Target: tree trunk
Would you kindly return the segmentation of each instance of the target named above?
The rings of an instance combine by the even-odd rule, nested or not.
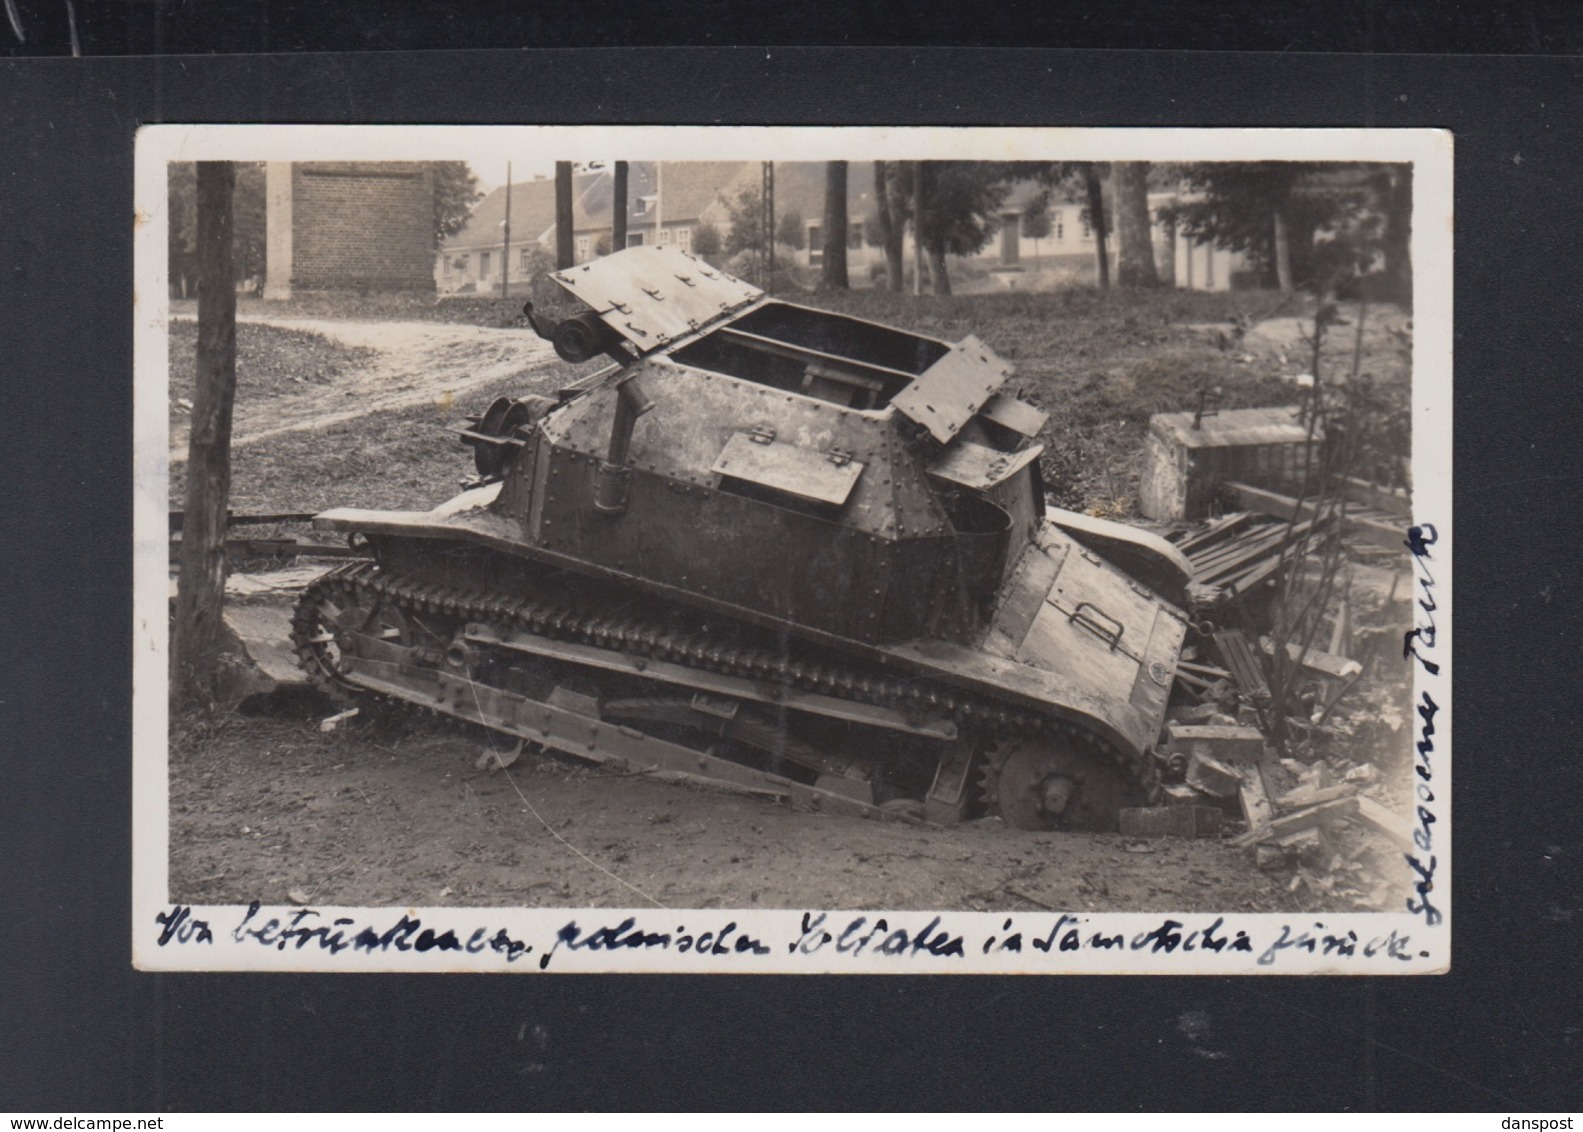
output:
[[[1162,246],[1162,254],[1158,265],[1160,280],[1163,286],[1175,288],[1176,284],[1176,250],[1177,230],[1175,222],[1166,220]]]
[[[948,271],[944,246],[936,242],[928,246],[928,267],[932,292],[935,296],[948,296],[952,294]]]
[[[194,707],[213,703],[218,696],[218,659],[224,638],[223,604],[226,563],[224,554],[230,475],[229,452],[232,429],[236,368],[236,336],[232,204],[236,170],[231,162],[199,162],[197,176],[198,331],[194,401],[190,418],[189,452],[176,613],[172,636],[172,685],[178,702]]]
[[[826,184],[824,214],[824,244],[821,277],[821,288],[829,290],[848,290],[847,251],[848,224],[847,219],[847,161],[828,161],[826,165]]]
[[[903,233],[891,206],[891,192],[887,162],[877,160],[874,165],[875,190],[880,240],[884,255],[887,277],[887,289],[895,294],[901,292],[904,286],[903,251]]]
[[[912,164],[912,208],[914,243],[914,278],[913,295],[922,296],[924,266],[923,181],[923,163],[915,160]]]
[[[1382,243],[1388,297],[1409,312],[1412,308],[1413,277],[1410,249],[1413,185],[1413,165],[1404,164],[1393,168],[1385,203],[1385,230]]]
[[[1286,214],[1286,201],[1280,201],[1275,204],[1273,211],[1273,230],[1272,235],[1278,288],[1281,293],[1290,293],[1293,289],[1290,242]]]
[[[613,214],[612,253],[626,248],[627,238],[628,186],[628,163],[624,161],[617,161],[614,166],[613,185]]]
[[[1152,232],[1147,199],[1147,180],[1149,166],[1147,162],[1120,162],[1113,165],[1118,243],[1118,283],[1124,287],[1155,287],[1160,283],[1154,260]]]
[[[574,266],[573,217],[573,183],[571,162],[557,161],[555,165],[556,250],[557,270],[564,270]]]
[[[1094,162],[1083,163],[1083,174],[1087,195],[1091,226],[1095,238],[1097,283],[1100,290],[1105,291],[1110,288],[1108,253],[1106,244],[1107,230],[1106,213],[1099,174]]]

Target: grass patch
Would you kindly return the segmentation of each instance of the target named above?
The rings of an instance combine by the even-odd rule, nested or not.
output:
[[[1073,289],[1051,292],[1014,292],[932,297],[867,290],[786,295],[790,301],[897,326],[953,342],[973,333],[1016,367],[1010,388],[1048,413],[1041,467],[1048,492],[1060,506],[1118,517],[1135,516],[1140,458],[1150,415],[1194,409],[1203,389],[1220,388],[1225,408],[1293,404],[1300,392],[1289,378],[1306,368],[1305,358],[1223,348],[1207,325],[1231,327],[1233,319],[1306,315],[1312,299],[1261,292],[1220,293]],[[547,391],[594,368],[553,362],[467,395],[443,415],[428,405],[373,414],[311,432],[286,433],[235,451],[232,494],[237,509],[313,510],[342,505],[425,510],[451,497],[472,468],[470,455],[443,426],[484,409],[495,396]],[[295,376],[363,362],[359,355],[305,332],[244,324],[239,329],[239,396],[268,396]],[[409,317],[436,304],[410,296],[357,298],[317,296],[300,304],[322,318],[333,309],[369,317]],[[493,317],[514,325],[518,304],[476,299],[446,301],[443,321],[486,323]],[[1352,338],[1347,328],[1338,328],[1329,342],[1327,380],[1338,377]],[[183,354],[189,390],[194,326],[172,327],[172,364]],[[181,499],[181,469],[172,468],[172,499]],[[287,313],[294,304],[269,304],[271,314]]]
[[[1264,292],[1101,291],[1076,288],[1061,291],[963,295],[944,298],[871,291],[812,293],[791,300],[953,341],[973,333],[1017,368],[1009,387],[1051,415],[1039,441],[1047,447],[1040,464],[1047,491],[1059,506],[1113,516],[1135,515],[1140,458],[1150,415],[1194,409],[1203,390],[1220,387],[1226,409],[1293,403],[1297,395],[1278,359],[1261,357],[1246,362],[1238,351],[1221,349],[1201,324],[1230,324],[1238,315],[1255,321],[1278,309],[1296,316],[1311,302]]]
[[[318,429],[282,433],[232,450],[231,507],[237,511],[316,511],[343,506],[399,510],[427,510],[456,495],[463,479],[475,474],[471,453],[447,427],[484,410],[495,397],[550,391],[563,379],[555,366],[509,377],[461,396],[443,413],[431,403],[380,411]],[[180,507],[185,499],[185,462],[170,468],[171,506]]]
[[[369,367],[379,355],[374,349],[347,347],[316,333],[261,324],[243,323],[237,324],[237,398],[263,400],[295,390],[306,384],[331,384],[349,371]],[[192,400],[195,384],[197,323],[187,320],[170,322],[168,338],[171,402]]]

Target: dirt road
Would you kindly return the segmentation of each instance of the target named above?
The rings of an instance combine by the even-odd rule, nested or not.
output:
[[[286,432],[324,429],[378,411],[432,402],[443,410],[460,394],[537,368],[555,357],[551,346],[526,329],[502,329],[433,322],[367,322],[320,319],[270,319],[254,317],[243,321],[320,334],[339,345],[376,351],[372,364],[329,385],[302,380],[299,392],[261,400],[237,399],[232,447],[243,447]],[[187,421],[183,415],[171,420],[170,461],[180,463],[187,459]]]

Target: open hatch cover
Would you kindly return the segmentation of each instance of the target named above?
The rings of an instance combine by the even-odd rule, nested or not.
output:
[[[551,278],[590,308],[608,326],[644,354],[693,333],[764,297],[761,290],[714,268],[689,253],[676,249],[653,246],[631,249],[551,274]]]
[[[949,442],[999,389],[1010,376],[1011,368],[976,337],[969,335],[892,398],[892,405],[907,418],[924,427],[942,444]]]
[[[739,432],[733,434],[711,469],[714,473],[741,480],[812,501],[840,507],[845,504],[866,464],[841,453],[817,451],[774,440],[773,434],[761,430],[753,433]]]

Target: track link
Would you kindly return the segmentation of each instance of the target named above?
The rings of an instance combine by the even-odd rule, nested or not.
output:
[[[1132,756],[1071,721],[946,686],[897,677],[880,669],[820,659],[794,658],[783,652],[734,642],[706,632],[676,634],[658,622],[632,617],[608,617],[556,600],[472,591],[388,574],[376,562],[362,561],[339,566],[309,585],[295,610],[291,637],[299,664],[316,683],[341,698],[365,693],[339,673],[333,651],[333,632],[321,622],[322,602],[346,609],[390,603],[407,615],[442,615],[461,623],[478,622],[516,628],[558,640],[578,643],[890,708],[920,716],[951,720],[964,730],[994,741],[1041,736],[1074,739],[1114,760],[1125,781],[1150,802],[1157,796],[1159,777],[1152,758]],[[997,767],[991,742],[986,768],[992,782]]]

